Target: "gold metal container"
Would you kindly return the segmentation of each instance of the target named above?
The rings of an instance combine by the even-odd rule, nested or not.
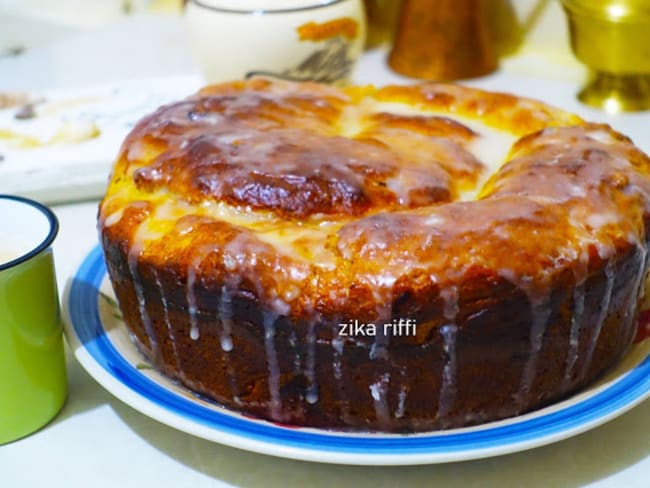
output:
[[[612,112],[650,110],[650,0],[561,0],[568,17],[572,49],[576,57],[591,70],[591,78],[577,96],[583,103]]]
[[[391,68],[397,72],[411,77],[443,81],[476,77],[490,73],[497,68],[497,57],[489,31],[487,0],[438,0],[434,3],[430,0],[404,0],[402,7],[397,35],[388,61]]]
[[[392,43],[397,23],[397,19],[401,5],[400,0],[364,0],[364,3],[368,26],[366,40],[366,49],[378,47],[384,44]]]

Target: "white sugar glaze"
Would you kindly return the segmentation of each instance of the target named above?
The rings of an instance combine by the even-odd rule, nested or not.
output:
[[[458,328],[454,323],[443,325],[440,329],[440,335],[442,339],[445,362],[443,369],[437,413],[437,417],[443,421],[452,410],[457,390],[457,370],[456,347],[456,340]]]
[[[390,425],[391,420],[388,403],[388,390],[390,382],[390,373],[385,373],[380,376],[376,382],[372,383],[369,387],[370,394],[373,400],[374,404],[376,418],[380,425]]]
[[[624,335],[629,337],[647,264],[643,215],[650,207],[650,185],[631,162],[634,156],[619,136],[603,126],[584,124],[577,118],[530,101],[506,97],[503,114],[521,119],[522,130],[497,128],[494,100],[479,95],[466,98],[462,87],[427,87],[415,103],[379,101],[369,94],[359,100],[332,89],[323,89],[336,100],[314,98],[278,83],[266,93],[219,96],[204,102],[187,101],[150,127],[153,136],[172,142],[166,149],[136,138],[123,154],[122,178],[138,180],[139,188],[115,185],[103,203],[99,226],[112,232],[124,226],[127,213],[120,203],[134,199],[148,202],[154,210],[133,232],[127,259],[140,319],[156,356],[158,345],[140,272],[150,245],[169,238],[170,246],[157,246],[168,252],[191,249],[183,266],[189,337],[198,344],[214,335],[219,353],[227,365],[239,353],[238,318],[233,302],[245,295],[259,304],[265,357],[268,394],[254,405],[266,408],[268,417],[279,422],[334,398],[346,424],[353,418],[349,387],[353,372],[346,360],[361,352],[377,367],[366,384],[378,427],[389,429],[403,425],[398,420],[406,418],[412,427],[426,424],[427,419],[410,418],[412,386],[406,364],[397,362],[403,341],[389,336],[383,327],[410,291],[395,291],[413,279],[441,313],[425,319],[431,329],[413,347],[432,347],[439,370],[438,404],[431,407],[440,425],[490,416],[485,412],[458,412],[466,342],[468,280],[476,276],[526,299],[529,308],[526,340],[519,345],[514,401],[519,412],[536,403],[535,389],[549,353],[561,358],[559,388],[570,389],[589,372],[613,304],[624,303]],[[335,178],[345,212],[331,212],[326,202],[313,213],[297,214],[293,192],[312,177],[312,173]],[[638,246],[639,272],[630,280],[634,296],[612,299],[617,275],[616,254],[623,241]],[[356,299],[363,314],[378,325],[374,338],[343,338],[334,333],[328,346],[320,328],[335,325],[332,311],[342,323],[354,318]],[[573,275],[560,341],[546,339],[557,332],[554,286],[569,270]],[[594,300],[588,285],[590,263],[604,266],[605,284],[597,314],[585,308]],[[153,277],[161,299],[163,323],[173,341],[169,299],[157,274]],[[305,382],[284,403],[285,378],[292,373]],[[357,205],[355,190],[394,197]],[[208,312],[199,307],[217,308],[217,332],[203,329]],[[235,404],[247,403],[235,394],[243,390],[232,367],[228,374]],[[169,171],[175,161],[188,157],[196,174]],[[194,234],[205,238],[211,231],[229,238],[206,245],[194,244]],[[212,253],[220,274],[208,275],[201,265]],[[288,337],[290,357],[279,357],[280,338]],[[549,128],[518,141],[539,127],[576,123],[574,128]],[[338,102],[346,107],[330,122],[328,109],[335,113]],[[242,202],[233,204],[231,186],[235,185]],[[286,323],[295,329],[278,335],[276,328]],[[191,127],[182,140],[176,139],[183,124]],[[437,108],[427,103],[440,95],[444,103]],[[209,103],[222,106],[222,113],[210,112]],[[447,97],[459,96],[458,104],[445,105]],[[331,364],[317,364],[317,358],[331,357]],[[434,131],[453,128],[449,136]],[[297,399],[302,405],[285,411]],[[408,129],[415,122],[422,131]],[[593,325],[584,319],[596,315]],[[391,156],[400,164],[386,163]]]
[[[167,299],[165,295],[165,290],[160,280],[158,273],[155,273],[155,281],[160,295],[160,299],[163,309],[163,314],[166,328],[171,340],[171,348],[173,353],[175,364],[179,371],[182,370],[176,344],[177,343],[176,336],[171,323],[169,315],[169,308]]]
[[[268,385],[270,397],[268,404],[268,413],[271,418],[275,420],[282,420],[282,402],[280,394],[280,372],[275,341],[275,326],[278,316],[272,313],[265,312],[263,315],[264,329],[264,341],[267,360],[268,372]]]

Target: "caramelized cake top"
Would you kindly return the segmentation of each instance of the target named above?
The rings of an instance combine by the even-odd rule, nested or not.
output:
[[[370,319],[388,318],[395,297],[427,290],[439,290],[446,316],[457,307],[457,287],[476,276],[506,280],[527,293],[532,304],[543,302],[553,278],[569,269],[578,283],[617,254],[633,247],[646,256],[646,225],[650,215],[650,160],[626,138],[604,125],[588,123],[574,115],[525,98],[444,84],[404,86],[334,88],[312,83],[294,83],[256,79],[206,87],[190,98],[163,107],[137,124],[122,146],[100,212],[99,229],[128,248],[131,260],[147,260],[174,270],[184,284],[200,280],[250,292],[276,314],[298,317],[335,313]]]

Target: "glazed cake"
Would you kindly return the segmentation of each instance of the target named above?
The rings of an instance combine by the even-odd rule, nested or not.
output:
[[[185,100],[165,106],[140,121],[124,141],[99,213],[99,230],[109,272],[126,323],[139,349],[158,369],[198,393],[234,411],[285,424],[360,431],[411,432],[463,426],[514,416],[556,401],[593,381],[620,358],[632,343],[647,260],[647,230],[650,214],[650,161],[625,135],[538,102],[509,95],[445,84],[343,88],[255,79],[207,87]]]

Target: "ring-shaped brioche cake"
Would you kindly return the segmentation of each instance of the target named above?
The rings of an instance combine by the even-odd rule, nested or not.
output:
[[[556,401],[593,381],[620,358],[632,343],[648,260],[647,228],[650,221],[650,159],[622,134],[536,101],[459,86],[432,83],[408,86],[334,88],[313,83],[295,83],[258,78],[206,87],[193,97],[162,107],[136,125],[122,146],[99,215],[99,228],[109,274],[125,320],[139,349],[155,367],[197,393],[237,412],[287,424],[359,431],[411,432],[462,426],[513,416]]]

